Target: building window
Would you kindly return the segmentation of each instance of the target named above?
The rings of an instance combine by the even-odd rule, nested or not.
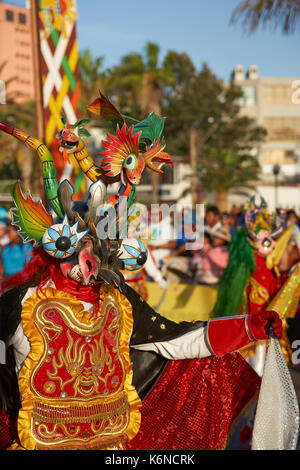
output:
[[[254,86],[245,86],[243,87],[244,99],[244,106],[255,106],[256,104],[256,87]]]
[[[6,10],[6,20],[9,21],[14,21],[14,15],[13,11],[9,10]]]
[[[19,23],[25,25],[26,23],[26,15],[21,13],[19,13]]]

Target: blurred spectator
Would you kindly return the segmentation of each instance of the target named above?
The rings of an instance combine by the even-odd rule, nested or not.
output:
[[[201,269],[203,257],[204,254],[208,252],[211,247],[211,239],[210,235],[206,232],[204,234],[203,243],[200,242],[202,241],[196,241],[191,245],[193,260],[192,258],[191,264],[190,266],[193,273],[194,279],[194,280],[197,284],[197,274]]]
[[[187,213],[183,213],[183,225],[178,231],[177,235],[176,248],[172,252],[170,256],[179,256],[191,258],[194,255],[191,251],[191,244],[197,238],[196,215],[192,210]]]
[[[212,246],[206,245],[202,259],[201,268],[197,275],[198,282],[202,284],[213,285],[217,285],[218,282],[222,274],[228,263],[229,255],[228,248],[231,238],[228,228],[224,226],[221,226],[213,229],[207,229],[206,231],[212,238]]]
[[[1,249],[8,244],[10,240],[8,236],[8,226],[5,222],[1,221],[0,222],[0,249]]]
[[[201,236],[199,240],[197,240],[196,214],[192,211],[183,211],[181,215],[183,223],[182,227],[178,227],[176,246],[169,256],[164,259],[165,264],[164,267],[164,271],[169,283],[175,283],[190,282],[192,281],[191,268],[191,262],[194,254],[194,250],[201,250],[203,241]]]
[[[293,210],[288,210],[286,214],[286,222],[287,226],[292,225],[293,223],[294,227],[293,230],[292,235],[297,246],[299,253],[300,251],[300,230],[297,224],[298,222],[298,217],[295,211]]]
[[[235,225],[236,223],[236,219],[235,215],[224,212],[221,217],[221,224],[228,229],[230,234],[231,238],[234,236],[237,231],[237,229]]]
[[[220,217],[220,213],[219,209],[215,206],[208,206],[206,210],[205,221],[206,226],[207,226],[211,229],[217,228],[221,226]]]
[[[9,240],[9,242],[3,249],[1,255],[1,262],[0,273],[1,277],[9,276],[21,271],[24,267],[25,263],[29,261],[32,248],[31,244],[27,243],[23,243],[22,238],[18,235],[17,228],[11,225],[10,225],[7,232]]]
[[[5,222],[3,223],[8,224],[9,219],[8,218],[9,213],[8,212],[5,208],[0,208],[0,222]]]
[[[169,214],[164,214],[164,212],[158,209],[159,210],[152,209],[151,214],[151,220],[149,237],[148,244],[151,250],[154,259],[158,267],[161,268],[165,258],[170,254],[171,250],[176,247],[176,240],[172,240],[174,228],[171,222],[171,218]]]

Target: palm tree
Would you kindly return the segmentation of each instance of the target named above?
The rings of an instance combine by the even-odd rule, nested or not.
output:
[[[81,85],[81,101],[80,106],[83,110],[98,94],[98,89],[101,88],[101,79],[103,79],[103,75],[100,71],[104,61],[103,57],[92,58],[89,50],[84,50],[80,55],[79,65]]]
[[[293,33],[299,24],[300,12],[300,0],[243,0],[233,12],[232,19],[234,21],[244,15],[244,24],[248,26],[251,32],[252,31],[256,30],[261,23],[264,27],[267,23],[276,27],[280,26],[284,33]]]
[[[27,188],[32,189],[35,178],[34,172],[33,157],[32,152],[25,146],[9,136],[1,132],[0,137],[0,177],[3,182],[21,178]],[[0,120],[12,123],[16,127],[26,130],[27,133],[33,135],[35,132],[35,111],[34,102],[16,103],[17,93],[10,92],[10,84],[18,77],[12,77],[5,81],[6,99],[6,103],[0,106]],[[0,74],[6,65],[5,61],[0,66]]]
[[[115,104],[121,109],[124,114],[129,114],[137,119],[144,119],[151,111],[160,116],[161,110],[162,86],[166,84],[170,78],[167,70],[159,64],[159,45],[150,42],[145,45],[143,54],[137,53],[132,53],[123,57],[120,64],[107,72],[104,80],[106,92],[113,96]],[[154,202],[158,202],[159,194],[159,175],[151,171],[152,188],[153,192],[152,197]]]
[[[201,181],[202,188],[207,191],[215,190],[216,194],[216,203],[222,212],[228,210],[227,204],[228,191],[232,191],[236,192],[242,189],[255,189],[255,183],[259,180],[260,166],[256,157],[247,152],[243,153],[228,150],[220,153],[212,153],[209,158],[205,155],[198,159],[198,171]]]
[[[159,46],[153,43],[147,43],[145,50],[145,66],[142,78],[142,83],[140,95],[140,100],[142,113],[146,115],[153,111],[156,115],[161,116],[161,108],[160,103],[162,95],[160,80],[162,78],[159,65]],[[153,195],[153,202],[158,204],[159,196],[159,188],[160,174],[151,171],[151,180]]]
[[[253,150],[264,137],[265,131],[256,125],[252,119],[240,116],[239,98],[243,95],[243,91],[232,82],[226,87],[212,72],[205,63],[199,72],[195,71],[188,59],[174,55],[172,61],[174,70],[177,70],[177,84],[171,86],[169,93],[164,95],[163,104],[163,112],[169,115],[166,124],[166,135],[171,153],[189,157],[191,168],[191,191],[193,207],[199,196],[198,186],[210,192],[216,192],[218,201],[223,207],[227,205],[227,189],[236,189],[238,184],[243,187],[256,181],[259,170],[259,166],[255,157],[251,156]]]

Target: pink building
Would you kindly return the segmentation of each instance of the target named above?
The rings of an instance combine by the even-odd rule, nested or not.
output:
[[[31,26],[31,17],[29,9],[18,7],[0,0],[0,79],[5,82],[10,79],[14,78],[6,88],[6,94],[7,98],[12,98],[17,102],[23,102],[34,99],[34,68]],[[1,66],[5,63],[4,67]]]

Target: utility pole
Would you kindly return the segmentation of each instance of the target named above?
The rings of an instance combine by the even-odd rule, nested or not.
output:
[[[221,121],[217,121],[211,116],[208,120],[211,126],[204,136],[203,130],[203,126],[199,122],[195,122],[192,126],[190,130],[189,141],[189,154],[191,170],[191,183],[192,205],[193,210],[197,209],[196,208],[196,204],[200,202],[201,190],[200,183],[197,172],[197,160],[198,154],[200,155],[203,150],[204,145],[210,137],[217,129]]]
[[[190,156],[191,174],[191,185],[192,205],[192,209],[194,210],[196,209],[197,199],[197,130],[196,126],[192,126],[190,130],[189,143]]]
[[[275,198],[274,196],[275,204],[275,210],[278,206],[278,177],[280,170],[280,166],[278,165],[274,165],[273,169],[273,173],[275,178],[275,186],[274,184],[275,192]]]
[[[42,142],[45,142],[44,121],[43,94],[42,75],[40,57],[40,38],[39,19],[38,12],[39,8],[38,4],[38,0],[31,0],[30,3],[31,23],[33,51],[34,64],[34,75],[35,97],[36,130],[36,138]],[[44,195],[42,199],[45,202],[44,188],[42,174],[41,164],[38,160],[39,170],[39,176],[36,190],[41,196]]]

